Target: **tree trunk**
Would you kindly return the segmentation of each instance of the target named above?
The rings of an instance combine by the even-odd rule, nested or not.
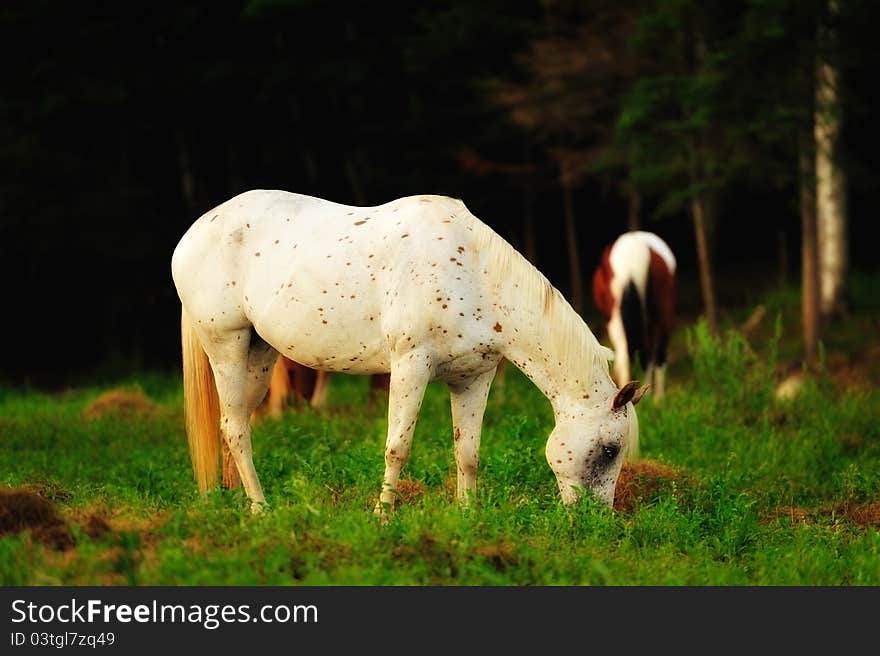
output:
[[[717,332],[717,321],[716,298],[707,233],[711,222],[711,210],[708,210],[706,198],[701,195],[692,199],[691,208],[694,225],[698,259],[701,289],[703,298],[705,315],[710,331]]]
[[[819,54],[816,64],[815,118],[814,123],[815,148],[816,210],[819,257],[820,295],[820,311],[824,321],[845,310],[845,296],[848,267],[848,232],[845,187],[845,177],[838,160],[840,125],[840,104],[838,94],[838,72],[828,56]],[[836,36],[830,29],[820,30],[820,53],[834,47]],[[837,11],[837,3],[833,0],[828,5],[831,15]]]
[[[563,203],[565,234],[568,254],[571,296],[571,305],[578,314],[582,314],[583,308],[583,283],[581,271],[578,239],[577,235],[575,214],[573,204],[573,184],[568,163],[562,160],[561,180],[563,193]]]
[[[810,142],[813,135],[811,130],[807,130],[802,136],[799,146],[799,169],[800,207],[802,230],[802,315],[804,359],[810,369],[815,369],[818,364],[818,347],[820,323],[819,298],[820,290],[818,245],[814,169],[813,146]]]

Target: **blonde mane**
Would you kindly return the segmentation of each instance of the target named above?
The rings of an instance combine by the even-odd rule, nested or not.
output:
[[[571,370],[570,380],[579,380],[581,385],[591,386],[598,371],[608,371],[608,362],[613,359],[613,352],[600,344],[593,333],[581,317],[546,277],[504,239],[467,210],[462,201],[455,201],[459,207],[454,215],[472,230],[477,248],[483,261],[493,294],[498,297],[502,288],[516,287],[521,295],[518,302],[521,307],[535,308],[537,314],[542,317],[535,339],[536,343],[542,344]]]

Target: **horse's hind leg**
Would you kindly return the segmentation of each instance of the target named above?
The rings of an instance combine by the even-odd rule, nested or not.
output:
[[[205,341],[206,350],[212,365],[220,403],[220,433],[229,450],[254,511],[266,501],[252,461],[251,433],[249,419],[250,414],[265,394],[271,370],[271,358],[278,354],[266,344],[256,344],[252,354],[250,327],[223,333]]]
[[[277,358],[272,369],[269,386],[268,407],[267,411],[269,416],[274,419],[280,419],[287,404],[291,391],[290,378],[287,366],[282,358]]]
[[[449,384],[454,435],[454,451],[457,467],[457,500],[466,505],[475,493],[482,423],[491,384],[496,374],[496,368],[483,373],[463,384]]]
[[[279,408],[277,417],[273,412],[274,408],[271,388],[277,384],[281,389],[276,391],[276,396],[289,393],[289,385],[285,380],[277,381],[280,368],[286,378],[286,368],[278,356],[278,352],[252,331],[250,335],[248,354],[246,394],[248,417],[254,417],[257,409],[266,397],[268,389],[270,393],[269,404],[270,417],[278,418],[283,408]],[[237,466],[225,438],[222,442],[222,483],[224,488],[231,489],[237,488],[241,481]],[[277,397],[274,402],[278,404]]]
[[[389,389],[388,428],[385,451],[385,471],[381,493],[374,512],[385,520],[388,516],[387,511],[392,509],[397,493],[397,486],[402,469],[409,457],[413,433],[426,388],[431,376],[430,361],[428,357],[415,351],[410,351],[406,356],[393,363]]]
[[[390,374],[371,374],[369,381],[369,396],[368,407],[372,409],[382,396],[386,401],[389,393],[390,379]]]
[[[316,373],[314,388],[311,396],[309,400],[309,405],[315,409],[321,409],[325,406],[327,398],[328,386],[330,376],[329,372],[319,370]]]
[[[226,440],[221,440],[221,449],[222,453],[221,464],[222,469],[221,480],[222,487],[226,489],[237,489],[241,484],[241,479],[239,475],[238,470],[228,446]]]

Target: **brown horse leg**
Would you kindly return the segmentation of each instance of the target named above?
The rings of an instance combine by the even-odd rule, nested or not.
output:
[[[327,396],[327,391],[329,379],[329,372],[321,371],[317,371],[314,389],[309,402],[312,408],[319,409],[323,408],[326,402]]]
[[[390,383],[390,374],[374,374],[370,376],[369,391],[369,403],[368,407],[373,408],[377,402],[381,393],[387,399],[389,393]]]
[[[241,481],[236,464],[233,459],[226,440],[221,440],[222,456],[222,486],[227,489],[236,489],[241,485]]]

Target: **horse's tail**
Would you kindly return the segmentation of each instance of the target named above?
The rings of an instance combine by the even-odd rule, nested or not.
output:
[[[181,320],[181,330],[185,419],[186,429],[192,466],[199,490],[203,493],[215,487],[218,481],[219,442],[219,399],[213,373],[207,355],[190,323],[186,311],[182,307]]]

